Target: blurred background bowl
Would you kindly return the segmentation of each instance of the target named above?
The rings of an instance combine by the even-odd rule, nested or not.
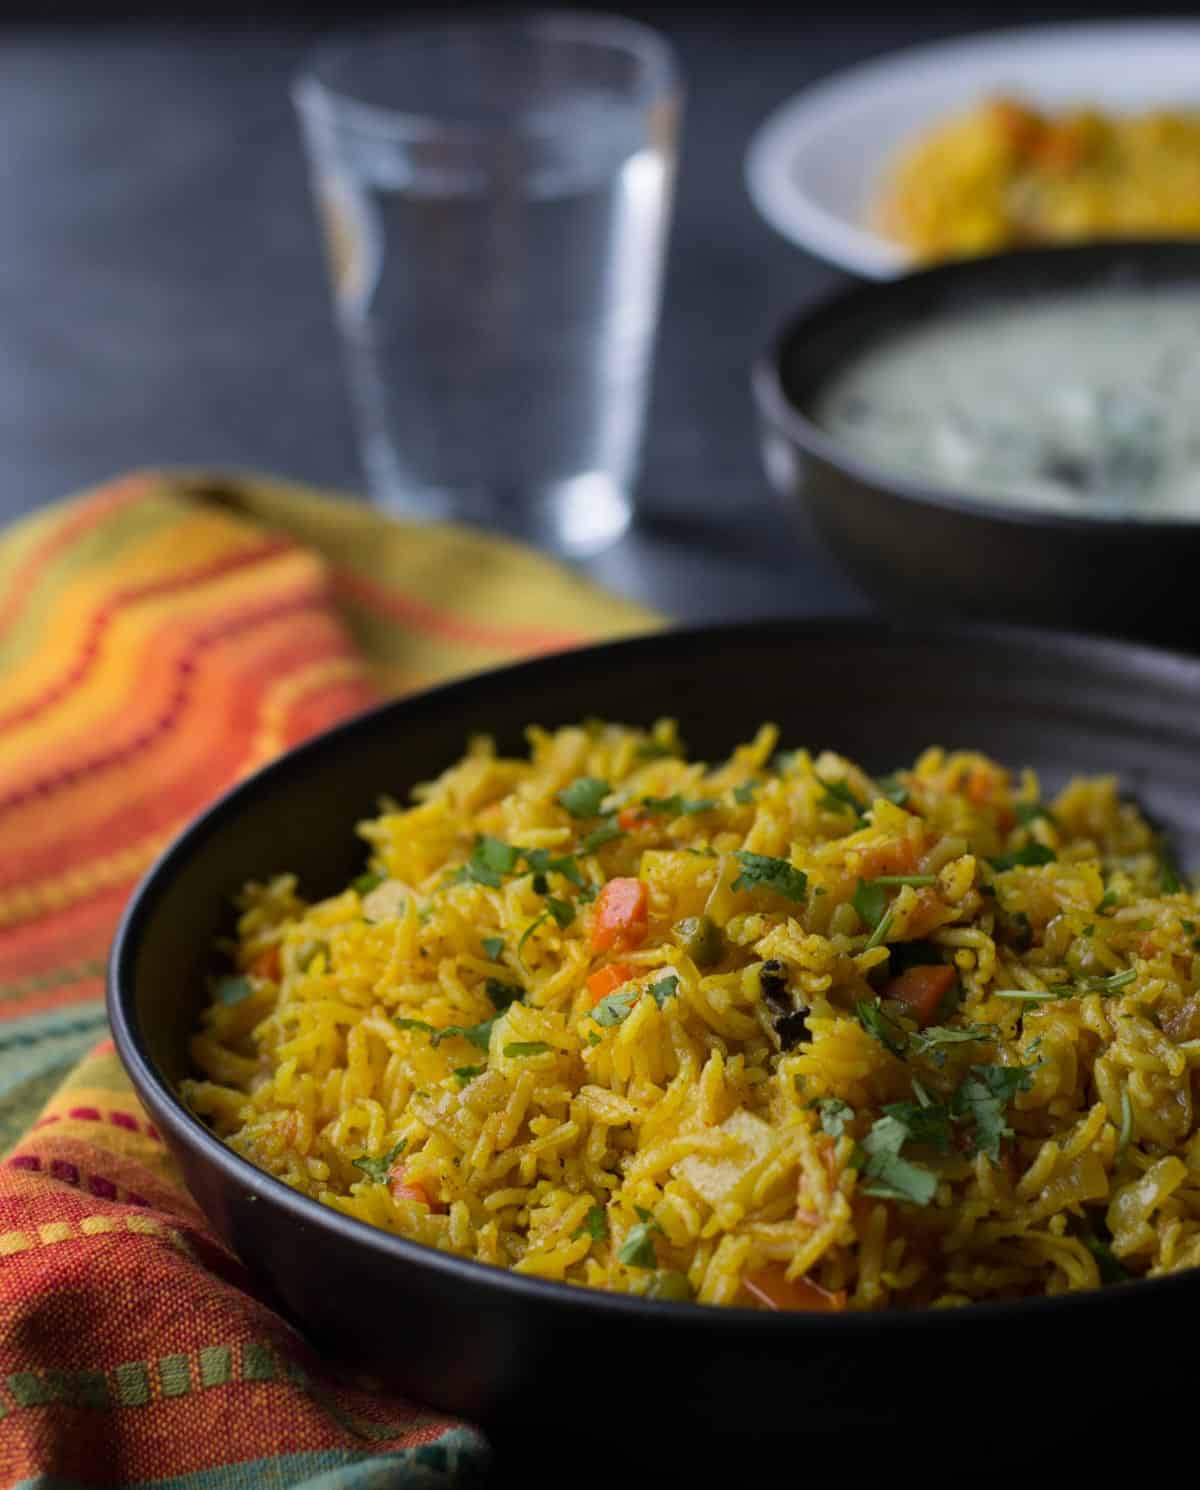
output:
[[[1024,251],[944,264],[896,280],[856,285],[796,314],[756,363],[753,380],[767,474],[786,507],[805,529],[815,525],[830,550],[879,603],[891,611],[1023,622],[1185,644],[1195,643],[1195,574],[1200,563],[1200,506],[1194,519],[1122,519],[1046,510],[962,495],[857,454],[817,424],[811,414],[815,399],[849,363],[892,334],[913,330],[937,316],[1009,304],[1015,315],[1040,297],[1083,288],[1200,287],[1200,242],[1094,243]]]

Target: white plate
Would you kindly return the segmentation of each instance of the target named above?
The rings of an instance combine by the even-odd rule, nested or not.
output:
[[[898,276],[907,266],[905,250],[865,225],[882,170],[895,148],[915,133],[995,92],[1015,93],[1044,108],[1091,103],[1104,110],[1127,111],[1159,106],[1200,107],[1200,22],[1129,22],[1050,26],[988,33],[902,51],[851,69],[807,89],[774,111],[755,135],[746,158],[747,186],[758,211],[786,238],[843,267],[878,280]]]

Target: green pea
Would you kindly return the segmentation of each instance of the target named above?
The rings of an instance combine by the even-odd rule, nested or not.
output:
[[[674,938],[699,967],[711,966],[721,959],[723,948],[722,932],[707,915],[683,919],[673,927]]]
[[[657,1270],[646,1291],[647,1297],[671,1301],[688,1301],[691,1297],[691,1287],[686,1274],[672,1270]]]

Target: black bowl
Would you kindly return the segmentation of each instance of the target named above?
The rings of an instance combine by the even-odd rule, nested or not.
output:
[[[553,726],[596,714],[643,723],[670,711],[698,758],[720,756],[765,718],[778,721],[788,742],[833,747],[881,771],[911,759],[926,743],[983,747],[1008,763],[1037,766],[1049,787],[1073,772],[1115,768],[1153,816],[1173,825],[1183,862],[1200,865],[1200,662],[1148,649],[1024,630],[920,629],[847,621],[761,624],[658,634],[519,665],[388,705],[301,746],[225,795],[172,845],[135,893],[116,937],[109,974],[110,1019],[121,1056],[206,1216],[284,1311],[323,1348],[383,1373],[414,1396],[482,1423],[532,1467],[553,1424],[594,1445],[590,1464],[610,1462],[613,1444],[635,1445],[643,1468],[735,1483],[783,1458],[837,1474],[837,1481],[932,1477],[937,1466],[985,1465],[1006,1451],[1029,1461],[1055,1433],[1082,1434],[1102,1403],[1094,1365],[1106,1361],[1123,1400],[1200,1367],[1200,1334],[1180,1325],[1200,1303],[1200,1274],[1120,1285],[1101,1294],[979,1305],[967,1311],[793,1316],[645,1301],[521,1277],[414,1245],[316,1204],[235,1156],[177,1098],[217,936],[229,927],[230,898],[245,880],[292,868],[310,895],[333,891],[362,867],[353,827],[383,792],[399,795],[458,756],[469,734],[487,729],[505,749],[519,749],[527,721]],[[1004,1401],[1022,1414],[1020,1432],[999,1431]]]
[[[934,317],[996,304],[1012,305],[1014,313],[1037,296],[1082,288],[1184,285],[1200,290],[1200,242],[1112,242],[1015,252],[942,265],[891,281],[851,286],[795,316],[755,365],[753,382],[768,473],[790,509],[811,519],[831,549],[855,578],[890,610],[1059,626],[1190,646],[1200,640],[1193,599],[1195,566],[1200,560],[1200,521],[1126,521],[1053,513],[966,497],[874,463],[844,446],[809,417],[814,398],[832,376],[874,343]]]

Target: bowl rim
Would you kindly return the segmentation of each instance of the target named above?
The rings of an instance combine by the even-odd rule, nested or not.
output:
[[[1025,297],[1033,301],[1059,291],[1021,288],[1022,271],[1052,265],[1064,269],[1081,260],[1081,267],[1117,269],[1129,264],[1194,260],[1195,287],[1200,291],[1200,239],[1163,238],[1159,239],[1109,239],[1077,244],[1046,245],[941,262],[887,279],[845,282],[792,314],[755,357],[750,380],[760,416],[797,446],[865,486],[909,505],[939,509],[1012,527],[1025,527],[1127,543],[1135,535],[1147,541],[1200,532],[1200,516],[1162,517],[1092,516],[958,495],[954,488],[929,484],[912,474],[891,471],[853,450],[830,434],[790,398],[784,385],[783,364],[791,345],[859,307],[905,300],[925,287],[952,289],[981,277],[985,286],[980,305]],[[994,287],[1008,280],[1012,293]],[[1068,294],[1073,286],[1065,281],[1060,291]]]
[[[643,651],[691,649],[709,642],[775,637],[808,644],[836,640],[915,645],[1021,645],[1069,665],[1073,659],[1105,657],[1122,668],[1184,679],[1200,693],[1200,658],[1144,644],[1046,628],[965,622],[940,624],[841,616],[724,622],[666,629],[559,652],[479,672],[377,705],[305,740],[231,786],[188,822],[142,876],[125,906],[112,943],[106,977],[107,1012],[117,1052],[139,1098],[177,1143],[254,1198],[267,1199],[293,1223],[334,1233],[347,1244],[367,1247],[391,1262],[435,1270],[467,1287],[496,1289],[533,1305],[574,1308],[582,1314],[660,1321],[663,1328],[702,1328],[705,1332],[810,1331],[826,1343],[858,1340],[882,1330],[953,1330],[967,1320],[1003,1328],[1031,1314],[1068,1321],[1077,1310],[1105,1301],[1110,1309],[1172,1291],[1180,1296],[1200,1283],[1200,1268],[1153,1279],[1135,1278],[1094,1290],[1018,1299],[990,1299],[953,1309],[778,1313],[733,1305],[711,1306],[652,1299],[529,1276],[448,1253],[383,1230],[308,1197],[234,1152],[189,1110],[149,1057],[136,1013],[134,969],[142,929],[153,914],[156,896],[182,870],[192,849],[237,815],[265,780],[279,780],[385,720],[448,705],[493,679],[500,686],[588,660],[627,659],[631,667]]]

